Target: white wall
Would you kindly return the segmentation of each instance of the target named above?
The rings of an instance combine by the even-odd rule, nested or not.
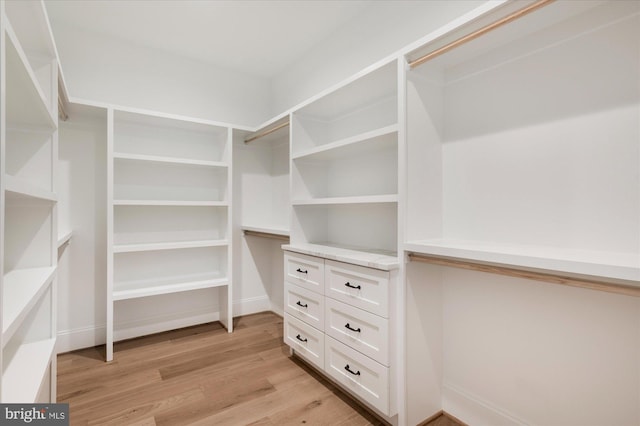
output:
[[[598,425],[636,425],[640,423],[640,298],[472,271],[410,262],[407,273],[408,313],[407,350],[408,364],[408,403],[410,424],[415,424],[441,409],[470,425],[522,425],[526,424],[579,426]]]
[[[636,425],[640,423],[640,299],[632,297],[468,271],[443,268],[443,358],[444,362],[443,409],[469,424],[614,425]]]
[[[375,2],[361,15],[338,30],[330,37],[307,51],[304,55],[272,80],[272,113],[278,113],[284,111],[351,76],[368,66],[392,54],[463,14],[485,3],[481,0],[434,1],[409,1]]]
[[[59,210],[59,229],[61,233],[73,231],[71,242],[60,251],[58,279],[58,350],[65,351],[104,343],[106,278],[106,112],[103,119],[80,117],[74,114],[68,122],[60,122],[59,133]]]
[[[123,106],[139,108],[240,125],[253,126],[269,118],[269,84],[268,80],[239,72],[218,68],[212,65],[153,49],[133,45],[124,41],[77,29],[67,25],[56,26],[52,21],[53,30],[68,91],[71,97]]]

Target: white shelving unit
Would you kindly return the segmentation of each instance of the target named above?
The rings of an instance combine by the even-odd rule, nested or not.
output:
[[[637,296],[640,276],[640,2],[555,2],[407,70],[407,210],[404,252],[422,255],[447,268],[410,261],[406,269],[407,284],[406,337],[408,420],[413,425],[443,409],[458,410],[470,401],[502,401],[482,414],[482,409],[470,409],[462,420],[485,417],[496,424],[504,413],[520,413],[522,423],[546,423],[540,416],[547,407],[502,400],[485,387],[470,389],[480,370],[492,371],[487,358],[516,359],[528,368],[501,365],[492,387],[514,391],[504,384],[517,374],[519,383],[543,382],[546,389],[571,381],[561,372],[563,363],[553,356],[538,361],[535,348],[520,356],[510,349],[520,346],[547,347],[559,329],[573,340],[553,347],[564,358],[580,359],[584,349],[572,343],[584,339],[597,347],[603,339],[593,330],[600,326],[594,313],[612,295],[581,289],[560,293],[562,289],[524,278],[548,276],[554,284],[566,284],[562,277],[583,281],[586,288],[620,287]],[[409,54],[410,62],[531,3],[511,1]],[[607,380],[616,385],[587,397],[572,395],[571,402],[584,406],[621,389],[635,389],[637,380],[623,378],[636,363],[609,370]],[[474,342],[474,335],[505,336],[505,329],[520,330],[526,323],[535,324],[524,333],[516,332],[497,344],[491,337]],[[574,372],[585,377],[602,366],[591,359]],[[617,412],[635,415],[637,404],[619,404]],[[535,294],[543,301],[530,313],[523,308]],[[459,357],[481,346],[492,349],[475,357]],[[565,405],[564,395],[552,392],[547,397]],[[546,310],[547,301],[562,313],[558,317]],[[611,364],[604,352],[593,355]],[[456,377],[455,371],[464,371],[465,378]],[[612,318],[617,312],[603,309]],[[580,316],[578,305],[588,312]]]
[[[372,252],[387,251],[391,257],[397,258],[398,188],[398,93],[397,63],[393,60],[348,84],[301,108],[292,114],[292,158],[291,162],[292,220],[291,246],[309,244],[331,247],[348,247],[355,251]]]
[[[638,124],[638,63],[627,58],[637,57],[638,5],[633,2],[610,3],[598,6],[584,2],[563,2],[542,8],[510,26],[506,26],[408,72],[408,115],[409,213],[406,251],[591,276],[600,280],[625,281],[631,285],[640,283],[640,216]]]
[[[230,205],[231,181],[231,130],[203,122],[110,109],[108,113],[108,156],[109,192],[108,243],[107,361],[113,360],[114,322],[114,303],[118,301],[218,287],[219,307],[212,307],[212,312],[219,312],[221,322],[232,332],[231,293],[231,209]]]
[[[57,146],[57,58],[44,6],[42,2],[1,1],[0,6],[0,74],[2,91],[0,95],[0,239],[0,256],[1,348],[0,360],[2,365],[0,403],[56,402],[56,366],[55,355],[56,333],[57,204],[56,185]]]
[[[403,275],[398,254],[399,182],[399,154],[401,147],[399,119],[398,62],[392,61],[380,65],[292,113],[291,144],[291,194],[292,222],[290,244],[282,246],[285,251],[285,341],[297,355],[310,362],[391,423],[396,424],[403,404],[399,379],[402,374],[401,337],[401,290],[397,279]]]

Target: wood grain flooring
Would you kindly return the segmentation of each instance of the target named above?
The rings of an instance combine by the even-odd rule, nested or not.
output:
[[[289,356],[289,351],[282,341],[283,319],[272,313],[262,313],[234,319],[234,333],[230,334],[218,323],[201,325],[117,343],[114,349],[114,362],[104,363],[104,346],[58,355],[58,401],[70,403],[70,425],[135,425],[139,426],[220,425],[381,425],[385,424],[297,358]]]

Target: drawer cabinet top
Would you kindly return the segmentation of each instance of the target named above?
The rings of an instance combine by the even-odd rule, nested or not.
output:
[[[286,251],[304,254],[366,267],[387,271],[398,269],[400,265],[399,259],[394,253],[384,252],[376,253],[359,251],[346,248],[327,246],[312,244],[287,244],[282,246],[282,249]]]

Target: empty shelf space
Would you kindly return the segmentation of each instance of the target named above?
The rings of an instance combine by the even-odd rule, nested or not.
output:
[[[7,198],[12,199],[30,198],[31,199],[53,202],[57,201],[57,195],[54,193],[36,186],[30,183],[14,177],[10,175],[5,175],[5,187]]]
[[[4,277],[3,308],[3,341],[5,345],[20,325],[22,321],[30,312],[53,279],[56,269],[55,267],[44,267],[40,268],[18,269],[7,273]]]
[[[172,157],[152,155],[136,154],[119,152],[113,154],[113,158],[121,160],[142,161],[149,162],[173,164],[192,165],[196,166],[213,167],[225,168],[229,166],[226,163],[218,161],[211,161]]]
[[[228,206],[228,202],[224,201],[193,201],[171,200],[114,200],[113,205],[130,206],[191,206],[195,207],[199,206],[212,207],[224,207]]]
[[[283,250],[290,251],[343,262],[383,270],[391,270],[399,268],[400,263],[396,253],[384,250],[379,250],[356,247],[352,247],[331,243],[319,244],[296,243],[282,246]]]
[[[293,200],[292,204],[297,206],[312,205],[328,205],[351,204],[365,204],[388,203],[398,203],[398,198],[397,194],[389,194],[387,195],[352,196],[346,197],[335,197],[319,198],[303,200]]]
[[[11,360],[4,360],[8,365],[3,366],[2,386],[3,402],[8,403],[23,403],[26,401],[34,401],[49,369],[48,369],[56,343],[56,339],[47,339],[39,341],[21,344],[11,358]]]
[[[530,268],[552,272],[584,275],[604,280],[621,280],[640,287],[640,253],[620,253],[602,252],[542,246],[507,244],[476,241],[445,240],[428,240],[408,242],[404,246],[405,251],[426,255],[504,265],[519,268]]]
[[[361,149],[367,151],[369,151],[382,143],[388,145],[388,141],[392,139],[392,142],[397,143],[397,137],[389,140],[388,136],[395,136],[398,130],[398,124],[391,125],[332,142],[318,147],[306,150],[292,156],[293,159],[300,159],[307,158],[315,160],[319,160],[332,159]]]
[[[46,98],[33,70],[9,22],[5,19],[7,39],[6,50],[7,124],[16,125],[33,125],[53,129],[57,128],[57,120],[47,106]]]
[[[118,282],[114,282],[113,300],[115,301],[166,294],[210,288],[228,285],[230,280],[225,276],[221,276],[211,273],[209,274],[196,274],[180,276],[174,276],[162,279],[154,279],[130,281]]]
[[[213,247],[218,247],[225,246],[230,243],[226,240],[202,240],[200,241],[188,241],[166,242],[147,243],[129,244],[119,244],[113,246],[113,253],[119,253],[150,251],[180,249],[192,248]]]

